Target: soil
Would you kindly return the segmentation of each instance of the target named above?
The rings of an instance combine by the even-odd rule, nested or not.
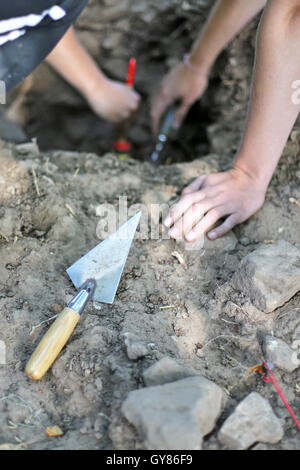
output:
[[[141,160],[153,147],[148,115],[149,105],[158,77],[185,52],[207,14],[211,1],[190,1],[138,2],[142,6],[125,19],[115,6],[124,3],[93,0],[78,21],[78,32],[96,57],[101,43],[104,69],[114,78],[124,78],[129,54],[138,55],[140,64],[137,87],[146,100],[132,134],[135,158],[124,162],[109,152],[111,127],[92,115],[80,97],[43,64],[35,73],[32,87],[25,97],[26,130],[32,136],[38,136],[38,144],[18,145],[0,143],[0,340],[6,343],[6,365],[0,365],[0,446],[5,444],[10,448],[47,449],[143,449],[143,439],[123,417],[120,408],[129,392],[144,386],[142,372],[163,356],[169,356],[221,386],[228,396],[227,404],[214,432],[205,439],[204,449],[221,449],[216,432],[238,403],[253,390],[265,396],[284,425],[284,438],[277,445],[259,444],[253,448],[280,449],[300,449],[298,432],[282,402],[270,384],[264,384],[260,375],[249,373],[249,369],[263,360],[261,341],[265,335],[272,334],[290,344],[300,337],[299,309],[300,293],[270,315],[260,312],[251,303],[233,290],[230,281],[242,258],[262,244],[284,239],[300,248],[299,218],[300,192],[300,125],[296,125],[269,188],[265,205],[254,217],[217,242],[208,242],[198,251],[187,250],[184,244],[168,240],[135,239],[113,305],[89,303],[71,339],[51,369],[41,381],[33,382],[23,374],[26,363],[39,340],[53,321],[53,317],[71,300],[76,291],[64,270],[99,242],[97,207],[106,202],[118,208],[119,196],[127,196],[129,207],[137,204],[172,203],[186,184],[199,174],[223,170],[229,167],[241,137],[249,93],[256,20],[237,38],[220,58],[213,74],[211,86],[201,105],[195,106],[182,131],[183,147],[193,149],[185,153],[175,140],[170,149],[171,164],[156,169]],[[300,414],[300,368],[291,374],[276,370],[276,374],[296,414]],[[135,361],[128,359],[123,333],[130,333],[154,345],[148,355]],[[46,427],[57,425],[65,432],[62,437],[48,437]],[[107,25],[110,21],[127,31],[116,39]],[[125,37],[131,46],[121,48],[123,58],[116,57],[117,41]],[[102,12],[103,23],[96,22]]]

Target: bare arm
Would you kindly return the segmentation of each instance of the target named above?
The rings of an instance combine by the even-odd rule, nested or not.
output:
[[[300,110],[300,106],[292,102],[292,82],[300,78],[300,63],[299,59],[300,41],[300,0],[269,0],[262,19],[258,35],[256,61],[253,83],[253,88],[245,134],[232,170],[214,175],[201,176],[184,191],[182,199],[172,211],[166,221],[166,225],[172,228],[169,234],[175,238],[185,234],[187,241],[194,241],[209,230],[221,217],[227,217],[224,223],[209,233],[209,237],[213,239],[221,236],[237,224],[246,220],[261,207],[264,201],[266,190],[290,132]]]
[[[255,15],[259,13],[266,4],[266,0],[253,0],[249,1],[241,0],[218,0],[208,20],[201,33],[199,38],[194,45],[190,57],[190,63],[203,72],[208,74],[211,68],[219,54],[228,44],[244,27]]]
[[[267,187],[269,183],[300,110],[300,107],[292,102],[292,83],[300,78],[300,0],[290,0],[286,3],[282,0],[270,0],[263,15],[259,30],[257,42],[257,51],[252,96],[246,129],[241,148],[235,162],[235,167],[247,172],[257,179],[261,180],[262,184]]]
[[[191,53],[189,57],[189,62],[194,71],[190,69],[185,65],[181,64],[171,71],[166,77],[163,82],[159,93],[155,100],[152,110],[152,121],[154,130],[157,131],[160,118],[167,107],[173,102],[178,99],[182,99],[182,104],[178,111],[175,121],[175,125],[179,126],[184,118],[190,107],[197,99],[201,97],[207,85],[208,77],[211,68],[220,53],[243,27],[265,6],[267,0],[253,0],[249,1],[241,0],[218,0],[201,33],[199,38],[193,46]]]
[[[95,62],[79,42],[72,27],[71,27],[55,48],[46,59],[48,63],[86,98],[92,108],[96,113],[110,121],[116,122],[121,120],[127,118],[132,111],[136,110],[139,102],[139,96],[135,91],[121,83],[110,80],[103,74]]]

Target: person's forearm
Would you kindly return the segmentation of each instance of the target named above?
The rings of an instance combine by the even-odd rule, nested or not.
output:
[[[55,48],[46,59],[49,64],[72,85],[76,88],[83,94],[92,94],[94,88],[98,87],[102,80],[106,79],[95,62],[89,55],[79,42],[72,27],[71,27]]]
[[[213,64],[220,53],[243,27],[265,6],[267,0],[218,0],[208,20],[201,33],[199,38],[193,46],[189,59],[191,65],[207,73],[208,73]]]
[[[256,63],[254,74],[253,88],[246,129],[240,150],[235,162],[235,166],[260,179],[262,185],[267,187],[278,162],[290,133],[300,110],[300,106],[293,103],[292,96],[293,91],[292,86],[293,81],[300,79],[300,63],[299,59],[300,43],[300,0],[269,0],[261,21],[258,37]]]

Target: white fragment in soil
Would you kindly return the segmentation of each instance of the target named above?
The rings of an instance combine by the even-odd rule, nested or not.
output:
[[[175,257],[180,264],[185,265],[186,265],[185,259],[183,257],[179,252],[175,251],[174,250],[171,254],[171,256]]]
[[[154,347],[154,343],[148,343],[139,339],[134,335],[131,333],[127,332],[123,334],[127,355],[130,360],[136,360],[145,356],[151,353],[151,349]]]
[[[164,385],[151,387],[130,392],[122,407],[122,411],[127,420],[136,427],[144,440],[146,448],[152,450],[200,450],[202,446],[202,438],[214,429],[217,420],[222,410],[225,398],[224,394],[221,388],[212,382],[202,377],[192,377]]]
[[[93,302],[93,308],[97,310],[97,311],[101,311],[102,309],[102,304],[100,302],[94,301]]]
[[[169,357],[164,357],[158,361],[150,367],[144,371],[143,376],[146,386],[162,385],[163,384],[172,382],[197,375],[195,371],[179,365],[175,360]]]
[[[233,413],[227,419],[221,428],[218,437],[221,443],[231,450],[243,450],[247,449],[257,442],[269,443],[273,444],[279,442],[283,436],[283,431],[281,423],[274,413],[268,401],[256,392],[254,392],[249,395],[238,405]]]
[[[235,289],[244,293],[258,309],[268,313],[283,305],[295,295],[300,289],[300,251],[295,247],[286,241],[280,240],[271,245],[263,246],[246,256],[241,262],[235,274],[232,279],[232,284]]]
[[[297,350],[294,350],[291,348],[282,340],[270,335],[269,335],[264,338],[264,342],[263,347],[266,360],[271,362],[277,367],[287,372],[292,372],[300,366],[300,361],[297,357]]]

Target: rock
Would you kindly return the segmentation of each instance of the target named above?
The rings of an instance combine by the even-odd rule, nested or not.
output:
[[[280,441],[283,436],[283,430],[280,421],[273,412],[271,407],[268,401],[256,392],[254,392],[249,395],[237,406],[235,410],[224,423],[217,437],[223,445],[232,450],[243,450],[247,449],[254,444],[258,442],[269,443],[276,443]]]
[[[169,357],[164,357],[150,367],[144,371],[143,376],[146,386],[160,385],[180,380],[185,378],[190,377],[197,375],[193,370],[184,367],[179,365],[175,360]]]
[[[148,343],[144,341],[140,340],[134,335],[131,333],[127,332],[123,334],[125,340],[124,340],[128,357],[131,360],[136,360],[147,355],[151,352],[151,343]]]
[[[292,372],[300,366],[300,361],[297,357],[297,352],[288,346],[285,342],[280,339],[273,336],[267,335],[264,340],[263,348],[266,360],[271,362],[277,367],[287,372]]]
[[[232,284],[235,289],[244,293],[252,302],[257,308],[267,313],[271,312],[284,304],[300,290],[300,251],[288,242],[281,240],[271,245],[266,245],[259,248],[245,257],[241,262],[237,271],[232,278]]]
[[[202,377],[191,377],[171,383],[147,388],[130,392],[122,407],[122,411],[127,420],[136,427],[143,437],[147,449],[158,450],[201,450],[203,437],[212,431],[221,412],[224,402],[224,395],[222,389],[212,382]]]

